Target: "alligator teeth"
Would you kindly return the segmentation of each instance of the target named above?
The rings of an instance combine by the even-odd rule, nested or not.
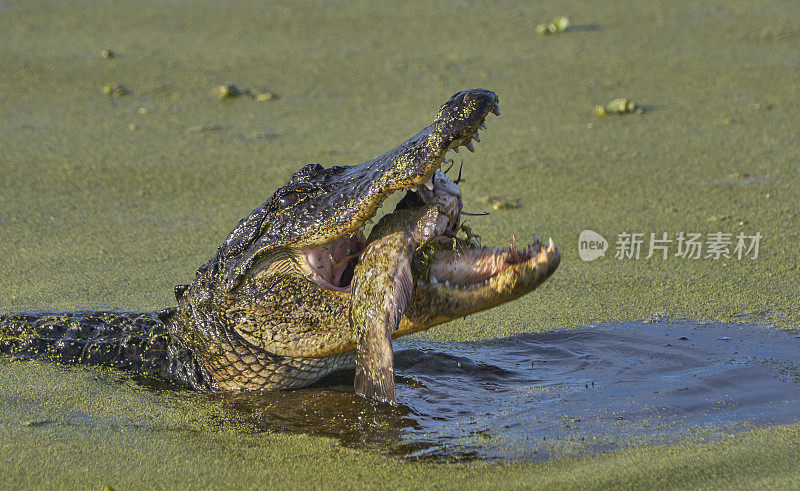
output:
[[[481,142],[479,135],[476,131],[475,133],[472,137],[475,141],[480,142]]]
[[[428,190],[433,191],[434,187],[434,185],[431,177],[424,185]]]
[[[474,146],[471,140],[470,139],[465,145],[468,150],[473,153],[474,153]]]
[[[486,126],[484,122],[481,122],[480,124],[480,128],[484,130],[486,129]]]
[[[436,285],[438,284],[438,280],[435,276],[431,276],[430,282],[432,285]]]

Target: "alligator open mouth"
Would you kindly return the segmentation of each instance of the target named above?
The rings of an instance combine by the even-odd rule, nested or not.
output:
[[[460,177],[453,181],[441,171],[441,164],[446,161],[446,151],[438,159],[438,169],[424,184],[404,188],[408,194],[399,202],[393,214],[405,209],[422,206],[432,194],[443,195],[451,205],[447,213],[448,221],[441,234],[417,247],[413,260],[414,280],[418,287],[434,288],[439,292],[461,292],[461,295],[509,292],[532,276],[546,278],[557,267],[560,255],[551,239],[545,246],[535,234],[532,242],[523,248],[517,248],[512,235],[509,248],[482,248],[479,237],[462,224],[462,206],[461,191],[458,185]],[[373,221],[369,219],[362,222],[355,232],[347,233],[322,246],[303,248],[300,255],[304,262],[303,269],[309,279],[325,289],[350,293],[354,271],[366,246],[374,239],[373,234],[367,240],[363,230]],[[478,131],[485,128],[485,115],[448,144],[447,149],[457,153],[462,146],[474,153],[474,142],[481,142]],[[488,110],[499,116],[497,102]],[[379,200],[381,204],[393,191],[389,191]],[[464,230],[464,238],[456,235]],[[383,217],[378,223],[388,218],[390,214]],[[534,285],[519,294],[533,289]]]

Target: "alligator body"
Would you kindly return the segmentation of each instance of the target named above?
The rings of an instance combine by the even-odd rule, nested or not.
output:
[[[525,248],[482,248],[476,235],[457,236],[461,226],[461,193],[457,183],[440,170],[448,150],[471,149],[489,113],[499,114],[498,99],[493,92],[477,89],[456,93],[440,109],[434,122],[394,149],[361,165],[324,167],[317,164],[306,165],[251,214],[239,222],[209,262],[198,269],[193,283],[176,287],[177,306],[155,313],[8,314],[0,317],[0,350],[18,358],[43,357],[71,363],[96,363],[134,370],[194,388],[212,390],[259,390],[307,386],[336,370],[356,366],[356,393],[377,400],[395,404],[391,339],[504,303],[533,290],[555,271],[561,257],[552,242],[543,245],[537,237]],[[389,194],[401,190],[408,192],[393,212],[381,218],[366,238],[363,232]]]

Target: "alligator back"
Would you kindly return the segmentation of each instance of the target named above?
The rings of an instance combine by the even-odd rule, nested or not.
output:
[[[16,359],[41,359],[72,364],[102,365],[119,369],[135,371],[145,376],[165,379],[182,386],[198,389],[212,389],[213,382],[203,367],[198,363],[190,350],[174,343],[156,312],[135,313],[126,312],[80,311],[63,313],[53,312],[37,312],[0,315],[0,354],[9,355]]]

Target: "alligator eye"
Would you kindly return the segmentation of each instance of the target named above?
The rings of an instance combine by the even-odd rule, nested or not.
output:
[[[297,203],[300,197],[301,196],[297,193],[292,192],[282,195],[278,202],[278,208],[282,210]]]

